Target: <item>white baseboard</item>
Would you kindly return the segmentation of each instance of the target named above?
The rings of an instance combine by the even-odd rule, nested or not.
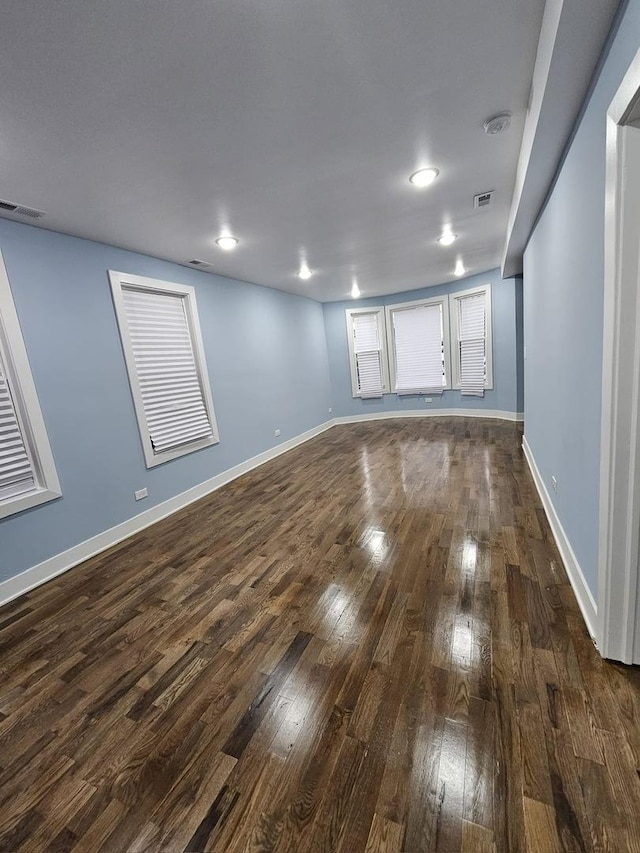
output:
[[[527,441],[524,437],[522,447],[529,467],[565,568],[589,632],[592,638],[596,639],[597,613],[597,604],[587,584],[582,571],[567,535],[561,523]]]
[[[441,408],[437,409],[390,411],[343,416],[334,418],[334,424],[344,424],[383,419],[444,417],[462,417],[498,419],[519,422],[524,421],[524,414],[506,411],[458,408]]]
[[[505,412],[458,409],[442,409],[424,412],[415,410],[387,413],[380,413],[334,418],[239,464],[194,487],[68,549],[0,583],[0,607],[4,604],[65,572],[88,559],[102,552],[189,505],[255,468],[313,438],[337,424],[353,423],[366,420],[413,417],[458,416],[500,418],[513,421],[522,419],[522,415]]]
[[[235,479],[318,435],[333,426],[334,421],[330,420],[322,424],[249,459],[184,492],[145,511],[115,526],[0,583],[0,606],[65,572],[82,562],[104,551],[218,489]]]

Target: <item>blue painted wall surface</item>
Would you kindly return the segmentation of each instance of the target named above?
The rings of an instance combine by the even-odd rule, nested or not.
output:
[[[528,353],[525,363],[525,435],[593,596],[597,596],[598,520],[604,271],[605,155],[606,111],[630,63],[640,47],[640,0],[629,0],[554,187],[527,247],[524,266],[524,344]],[[558,479],[558,494],[551,489],[551,475]]]
[[[521,287],[520,279],[501,280],[498,270],[443,285],[383,297],[324,304],[324,313],[331,378],[333,414],[338,417],[351,415],[416,409],[451,408],[485,409],[512,412],[523,411],[519,406],[523,393],[518,389],[517,316],[517,295]],[[394,394],[385,394],[382,399],[360,399],[352,396],[345,312],[346,308],[395,304],[469,289],[488,283],[492,284],[493,356],[493,389],[486,390],[484,398],[466,397],[456,390],[445,391],[441,396],[431,394],[432,403],[426,404],[421,396],[398,396]]]
[[[63,498],[0,521],[0,580],[6,579],[109,528],[269,448],[328,420],[330,391],[322,306],[315,301],[193,270],[134,253],[0,219],[0,243],[63,491]],[[149,470],[145,466],[108,281],[108,268],[195,286],[196,294],[221,443]],[[150,499],[135,504],[133,491],[147,485]],[[274,428],[281,428],[281,438],[274,438]]]

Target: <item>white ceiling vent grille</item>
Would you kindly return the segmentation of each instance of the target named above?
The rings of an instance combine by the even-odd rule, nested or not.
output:
[[[34,219],[42,218],[45,214],[44,212],[39,210],[14,203],[0,200],[0,213],[10,213],[18,216],[22,216]]]
[[[494,194],[494,191],[489,191],[487,192],[481,193],[474,196],[474,208],[479,209],[488,207],[492,202]]]
[[[197,259],[193,259],[186,262],[191,266],[201,268],[208,268],[211,266],[210,263]]]

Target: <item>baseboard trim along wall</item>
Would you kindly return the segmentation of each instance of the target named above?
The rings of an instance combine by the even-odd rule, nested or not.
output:
[[[587,584],[569,539],[560,521],[526,438],[523,437],[523,451],[552,531],[559,552],[589,632],[592,638],[596,639],[597,611],[597,604]]]
[[[406,418],[451,417],[451,416],[460,417],[497,419],[518,422],[524,422],[524,414],[497,410],[491,410],[456,408],[442,408],[440,409],[410,410],[369,413],[336,417],[332,423],[337,424],[343,424],[374,420]]]
[[[5,604],[37,587],[171,515],[257,467],[306,442],[336,425],[356,422],[391,418],[453,416],[497,418],[511,421],[522,420],[522,415],[508,412],[456,409],[441,409],[424,412],[415,410],[387,413],[376,413],[334,418],[245,461],[196,486],[70,548],[0,583],[0,607]]]

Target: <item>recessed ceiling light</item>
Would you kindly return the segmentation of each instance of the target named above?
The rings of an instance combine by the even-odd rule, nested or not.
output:
[[[460,277],[462,276],[467,272],[461,259],[458,259],[455,267],[454,274],[455,276]]]
[[[358,286],[357,282],[354,278],[352,285],[351,292],[351,297],[355,299],[359,298],[360,296],[360,290]]]
[[[439,174],[439,169],[432,167],[421,169],[415,172],[409,177],[409,181],[416,187],[423,188],[432,184]]]
[[[238,245],[239,241],[238,239],[230,235],[224,235],[216,239],[216,244],[222,249],[226,251],[232,250]]]
[[[442,235],[438,238],[438,242],[443,246],[448,246],[454,243],[458,236],[454,234],[449,230],[445,230]]]
[[[303,280],[308,280],[312,276],[312,272],[309,268],[306,262],[302,262],[298,273],[298,277]]]
[[[511,120],[511,114],[508,112],[504,112],[490,117],[485,120],[483,124],[483,128],[488,135],[495,135],[507,130],[510,126]]]

